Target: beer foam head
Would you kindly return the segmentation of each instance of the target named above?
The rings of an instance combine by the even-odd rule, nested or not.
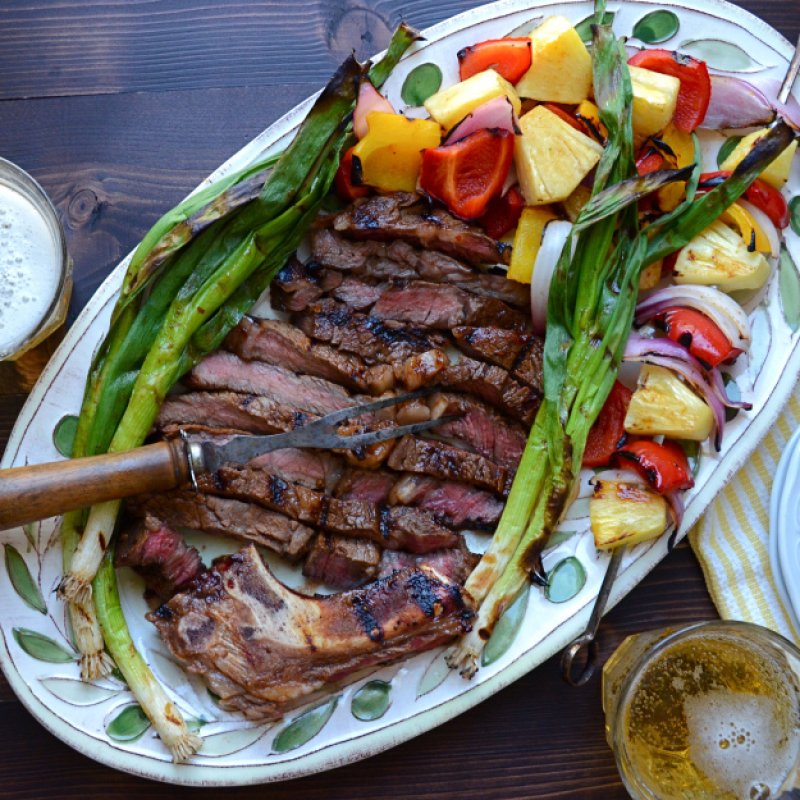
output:
[[[33,203],[15,190],[0,184],[0,353],[13,352],[36,330],[45,317],[58,289],[61,263],[58,247],[48,223]]]
[[[689,741],[689,757],[701,773],[731,795],[746,800],[754,796],[751,792],[754,786],[763,785],[770,788],[770,796],[774,797],[792,768],[798,744],[796,730],[787,737],[785,726],[775,724],[777,719],[786,715],[786,709],[779,707],[775,697],[734,693],[724,689],[715,689],[702,694],[685,698],[684,705]]]

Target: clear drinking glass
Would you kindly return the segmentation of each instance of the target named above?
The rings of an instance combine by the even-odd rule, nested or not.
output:
[[[797,786],[800,757],[800,651],[791,642],[763,627],[741,622],[721,621],[696,624],[679,630],[665,629],[628,637],[606,663],[603,672],[603,700],[607,737],[625,785],[634,800],[774,800]]]
[[[67,251],[65,236],[55,208],[40,185],[26,171],[0,157],[0,362],[14,362],[14,369],[23,380],[20,388],[29,388],[53,351],[52,341],[46,341],[64,325],[72,289],[72,263]]]

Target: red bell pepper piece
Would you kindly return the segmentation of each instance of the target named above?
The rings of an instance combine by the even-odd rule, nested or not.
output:
[[[489,236],[498,240],[516,226],[518,222],[525,205],[524,199],[519,189],[515,186],[508,190],[505,195],[492,199],[479,222]]]
[[[744,199],[751,203],[765,213],[773,223],[780,229],[784,229],[789,225],[790,219],[788,204],[782,193],[762,179],[757,178],[744,193]],[[731,175],[729,170],[701,174],[698,189],[698,193],[706,192],[713,188]]]
[[[624,422],[632,394],[630,390],[618,381],[616,381],[601,411],[589,432],[583,458],[583,466],[592,468],[608,466],[613,455],[625,440]]]
[[[711,81],[706,63],[687,55],[663,49],[642,50],[629,59],[628,64],[679,78],[681,85],[673,121],[677,128],[686,132],[693,132],[704,120],[711,99]]]
[[[497,129],[481,129],[452,144],[424,150],[419,183],[422,189],[429,195],[445,204],[452,213],[464,219],[476,219],[484,214],[491,199],[499,195],[511,167],[515,136],[508,131]]]
[[[666,168],[666,161],[664,155],[652,146],[645,146],[637,158],[635,165],[639,175],[643,176]]]
[[[353,149],[351,146],[342,157],[334,179],[334,184],[336,191],[340,198],[347,201],[351,201],[369,194],[369,188],[358,184],[354,179],[354,168]]]
[[[722,363],[735,359],[742,351],[734,347],[719,327],[709,318],[695,309],[677,306],[666,309],[654,318],[655,323],[664,329],[670,339],[681,344],[707,368],[715,367]]]
[[[517,83],[531,66],[531,40],[527,37],[489,40],[470,46],[458,51],[459,71],[460,80],[465,80],[475,74],[491,68],[512,84]]]
[[[544,103],[543,106],[553,113],[580,133],[591,136],[591,133],[581,120],[574,116],[564,109],[557,105],[552,103]]]
[[[666,494],[676,490],[690,489],[695,485],[685,452],[679,444],[666,440],[661,444],[645,439],[639,439],[626,445],[617,452],[615,458],[621,466],[632,465],[657,492]]]

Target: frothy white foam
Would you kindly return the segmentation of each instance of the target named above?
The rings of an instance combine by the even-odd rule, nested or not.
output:
[[[744,799],[751,797],[751,788],[756,784],[768,785],[773,797],[793,767],[793,756],[797,746],[796,735],[785,738],[785,727],[775,723],[776,717],[785,716],[785,709],[777,708],[775,698],[732,693],[724,688],[685,698],[684,706],[689,736],[689,757],[698,769],[722,790]]]
[[[29,200],[10,188],[0,184],[0,352],[10,352],[16,350],[43,320],[53,300],[59,283],[60,261],[57,244],[47,223],[38,210]]]

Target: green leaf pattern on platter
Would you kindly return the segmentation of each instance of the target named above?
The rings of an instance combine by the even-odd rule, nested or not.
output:
[[[150,722],[139,705],[135,704],[126,706],[106,725],[106,734],[113,740],[119,742],[132,742],[140,738],[150,727]]]
[[[785,321],[794,333],[800,326],[800,278],[795,262],[785,245],[781,251],[779,271],[779,283],[781,304]]]
[[[417,686],[416,699],[419,699],[437,688],[443,683],[450,673],[450,669],[445,661],[443,653],[438,653],[431,661],[426,668]]]
[[[55,676],[40,679],[40,681],[50,693],[62,701],[75,706],[84,707],[98,704],[120,693],[124,689],[110,687],[86,682],[76,678]]]
[[[53,442],[56,449],[60,454],[66,458],[70,458],[72,455],[78,420],[77,416],[73,415],[66,415],[59,420],[54,429],[53,434]]]
[[[791,229],[800,237],[800,194],[789,201],[790,221]]]
[[[442,82],[442,71],[436,63],[424,63],[411,70],[404,81],[401,91],[402,100],[408,105],[414,107],[421,106],[428,98],[439,90]]]
[[[547,599],[554,603],[561,603],[566,602],[576,596],[585,585],[587,577],[585,568],[576,557],[572,556],[564,559],[554,566],[548,576],[548,581],[544,591]]]
[[[53,663],[68,663],[76,660],[76,655],[51,638],[30,629],[17,627],[12,629],[13,636],[20,648],[30,656],[38,660]]]
[[[280,731],[273,740],[272,746],[273,752],[280,754],[286,753],[299,747],[306,743],[320,732],[332,715],[339,700],[339,695],[302,713]]]
[[[5,556],[5,565],[11,583],[18,596],[30,607],[43,614],[47,614],[47,608],[41,592],[37,584],[34,580],[24,559],[17,549],[12,544],[4,544]]]
[[[519,632],[527,610],[530,585],[527,585],[524,590],[520,593],[502,615],[495,626],[490,638],[483,651],[481,662],[483,666],[489,666],[503,656],[514,642]]]
[[[764,65],[759,64],[742,48],[734,43],[718,39],[711,38],[707,39],[692,39],[681,42],[677,49],[681,52],[704,61],[711,67],[720,71],[735,72],[755,72],[765,69]]]
[[[662,9],[648,13],[637,22],[633,30],[633,36],[646,44],[655,44],[664,42],[670,39],[678,32],[680,25],[677,15],[671,11]]]
[[[355,693],[351,702],[351,713],[358,719],[364,721],[371,721],[382,717],[388,709],[391,703],[391,683],[383,680],[376,679],[368,682],[359,688]]]

